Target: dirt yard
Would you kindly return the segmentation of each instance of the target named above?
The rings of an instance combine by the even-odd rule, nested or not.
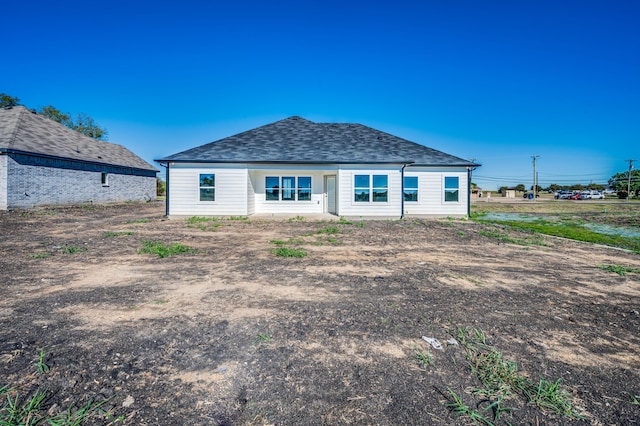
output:
[[[456,416],[448,406],[456,393],[468,407],[496,424],[531,425],[579,424],[620,425],[640,424],[640,274],[619,275],[596,267],[607,263],[640,268],[640,255],[546,236],[543,245],[508,244],[481,231],[496,228],[463,220],[430,220],[323,222],[300,218],[289,221],[229,219],[195,223],[163,217],[164,205],[159,203],[107,206],[76,206],[0,213],[0,386],[9,385],[25,399],[38,389],[47,391],[46,408],[52,413],[102,400],[109,416],[95,416],[89,424],[164,425],[348,425],[444,425],[473,423],[469,416]],[[458,329],[484,330],[487,346],[496,349],[505,360],[517,363],[518,374],[536,384],[542,379],[560,383],[581,419],[567,417],[529,402],[517,393],[507,396],[503,405],[515,409],[496,418],[476,389],[482,386],[466,358]],[[194,252],[167,257],[139,253],[144,241],[179,243],[194,248]],[[271,250],[282,246],[306,250],[306,258],[277,257]],[[444,348],[435,349],[422,336],[438,339]]]

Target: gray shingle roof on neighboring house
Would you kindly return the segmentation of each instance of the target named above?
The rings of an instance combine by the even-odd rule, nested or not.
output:
[[[161,162],[206,162],[273,163],[360,164],[410,163],[414,165],[437,166],[479,166],[477,164],[360,124],[330,123],[316,123],[303,118],[294,116],[157,160]]]
[[[18,106],[10,108],[0,108],[0,152],[13,152],[65,159],[145,170],[157,171],[157,169],[123,146],[90,138],[30,110],[22,106]]]

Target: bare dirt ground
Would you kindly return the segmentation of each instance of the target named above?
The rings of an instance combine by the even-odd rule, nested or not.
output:
[[[470,417],[456,417],[445,404],[452,402],[450,390],[461,396],[466,404],[497,424],[538,425],[572,424],[623,425],[640,423],[640,407],[632,396],[640,394],[640,275],[633,273],[623,276],[601,270],[597,265],[614,264],[640,268],[639,254],[545,236],[545,245],[514,245],[480,234],[491,226],[460,220],[369,221],[346,224],[310,221],[220,220],[217,227],[189,225],[184,219],[164,219],[162,202],[145,204],[64,207],[0,213],[0,386],[11,385],[26,397],[37,389],[47,389],[50,413],[107,399],[103,406],[112,417],[94,417],[93,424],[167,425],[264,424],[293,425],[381,424],[470,424]],[[446,342],[455,336],[457,327],[483,329],[490,344],[532,381],[560,379],[583,419],[570,419],[513,397],[505,404],[516,410],[495,420],[471,389],[480,385],[467,362],[461,346]],[[144,239],[194,246],[194,253],[163,258],[138,252]],[[307,251],[305,258],[282,258],[271,253],[276,239]],[[40,374],[36,365],[41,350],[50,370]],[[421,336],[438,338],[444,350],[433,349]],[[431,365],[417,363],[417,351],[431,355]]]

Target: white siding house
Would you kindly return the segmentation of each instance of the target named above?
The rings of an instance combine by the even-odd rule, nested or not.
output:
[[[286,119],[155,161],[167,168],[167,215],[188,215],[209,216],[222,215],[285,214],[299,215],[327,213],[349,217],[401,217],[406,215],[427,216],[465,216],[468,212],[468,172],[479,165],[362,125],[316,123],[297,117]]]

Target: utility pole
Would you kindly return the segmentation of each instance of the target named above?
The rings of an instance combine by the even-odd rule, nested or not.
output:
[[[631,176],[631,172],[633,168],[633,163],[638,160],[635,160],[630,159],[628,160],[624,160],[629,162],[628,176],[627,189],[627,194],[626,201],[629,202],[630,196],[630,188]]]
[[[536,160],[541,156],[539,155],[535,155],[535,153],[532,157],[533,161],[533,201],[537,200],[536,199],[537,191],[537,179],[536,164]]]

